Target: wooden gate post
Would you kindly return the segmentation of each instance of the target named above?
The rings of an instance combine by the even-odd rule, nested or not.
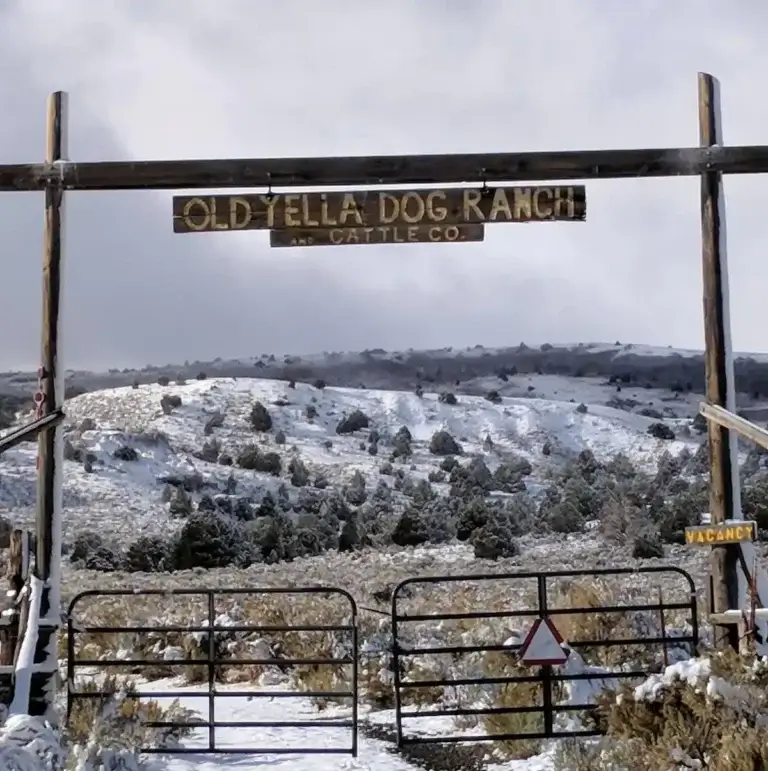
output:
[[[734,371],[730,324],[725,209],[722,174],[714,172],[701,174],[701,203],[706,395],[709,403],[736,413]],[[712,524],[719,524],[728,519],[741,518],[740,489],[736,438],[728,429],[708,420],[708,441],[710,472],[710,515]],[[739,607],[738,560],[738,545],[713,546],[711,558],[712,610],[716,614]],[[698,88],[700,144],[709,147],[723,144],[723,137],[719,82],[709,74],[699,72]],[[715,643],[717,647],[730,646],[738,650],[738,631],[735,625],[723,626],[715,626]]]
[[[63,451],[63,425],[58,423],[41,431],[38,440],[38,474],[36,530],[37,540],[34,576],[43,582],[34,670],[30,687],[30,713],[34,715],[51,714],[58,663],[57,640],[60,617],[60,585]],[[39,418],[62,408],[64,401],[65,371],[60,361],[61,319],[62,245],[64,186],[55,179],[56,164],[67,160],[67,93],[55,92],[49,96],[47,113],[46,162],[52,166],[54,174],[45,189],[42,356],[39,374],[40,389],[37,399]]]
[[[11,606],[5,609],[2,630],[2,642],[0,646],[0,667],[10,667],[14,664],[15,656],[19,642],[21,607],[20,602],[22,590],[28,578],[30,550],[29,531],[15,528],[10,534],[9,557],[6,574],[9,584],[7,595]]]

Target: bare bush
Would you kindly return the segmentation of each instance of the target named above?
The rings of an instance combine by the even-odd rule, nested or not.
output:
[[[163,708],[156,700],[143,701],[132,695],[137,691],[132,680],[120,680],[116,675],[110,675],[100,681],[79,682],[74,685],[79,691],[94,693],[98,691],[108,692],[109,696],[76,699],[64,732],[63,738],[78,768],[90,768],[98,771],[115,767],[139,767],[139,749],[144,747],[171,748],[178,746],[179,741],[193,732],[196,720],[195,714],[175,701]],[[187,723],[189,727],[161,728],[149,727],[145,723],[161,721]],[[123,755],[122,765],[114,766],[109,763]],[[129,758],[132,766],[126,765]]]
[[[580,742],[570,742],[559,750],[555,766],[558,771],[612,771],[619,768],[629,771],[656,771],[669,768],[702,769],[709,771],[750,771],[765,768],[768,761],[768,746],[765,741],[765,722],[768,715],[768,664],[731,653],[714,653],[708,658],[685,661],[668,667],[663,674],[653,675],[643,684],[635,688],[625,686],[600,698],[594,722],[605,734],[605,738],[586,746]]]

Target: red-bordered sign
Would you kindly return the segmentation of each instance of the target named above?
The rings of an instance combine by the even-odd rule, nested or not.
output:
[[[562,647],[564,640],[549,617],[537,618],[528,633],[520,649],[520,661],[527,665],[543,666],[552,665],[562,665],[567,659],[570,653]]]

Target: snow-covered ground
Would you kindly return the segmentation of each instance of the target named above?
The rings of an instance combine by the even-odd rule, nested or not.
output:
[[[349,710],[330,710],[320,714],[306,698],[252,698],[226,695],[226,688],[215,699],[215,720],[226,725],[215,730],[215,746],[223,752],[208,753],[209,734],[207,728],[196,729],[179,743],[184,753],[143,754],[138,766],[132,753],[107,748],[85,747],[75,749],[73,755],[85,764],[75,766],[83,771],[95,769],[135,771],[218,771],[233,769],[240,771],[259,771],[272,766],[298,771],[415,771],[421,767],[399,755],[393,743],[367,737],[364,729],[359,731],[357,758],[346,752],[352,744],[352,730],[347,727],[330,727],[322,723],[350,721]],[[53,731],[36,718],[19,717],[10,719],[0,730],[0,760],[3,771],[57,771],[52,757],[64,758],[64,754]],[[543,752],[527,759],[488,763],[489,771],[551,771],[553,748],[549,747]],[[207,719],[207,693],[199,687],[175,687],[180,706],[197,714],[200,719]],[[283,722],[295,724],[284,727],[237,727],[236,723],[259,723]],[[142,692],[168,690],[172,683],[163,681],[142,687]],[[103,760],[108,762],[98,766],[92,761]],[[236,748],[238,754],[226,754]],[[302,748],[316,751],[302,753]]]
[[[170,771],[212,771],[233,765],[244,771],[260,769],[267,765],[284,765],[294,771],[301,771],[319,768],[328,771],[339,769],[393,769],[397,771],[414,768],[393,751],[392,745],[366,737],[362,730],[359,735],[358,758],[353,760],[350,754],[304,754],[297,752],[285,754],[286,750],[312,748],[336,751],[350,749],[352,741],[352,731],[342,723],[351,719],[351,709],[335,708],[319,712],[309,700],[297,694],[297,698],[283,698],[226,696],[226,686],[215,702],[215,720],[225,723],[270,722],[307,722],[309,727],[270,727],[250,728],[226,727],[216,729],[215,740],[220,749],[275,748],[279,753],[262,753],[250,756],[180,756],[163,758],[163,767]],[[203,687],[175,688],[184,694],[180,700],[181,705],[207,719],[207,695]],[[183,747],[205,749],[208,745],[208,730],[203,727],[181,742]],[[169,689],[169,681],[160,681],[141,688],[147,693]],[[317,724],[336,720],[343,724],[339,727],[325,727]]]
[[[80,459],[66,461],[64,480],[65,534],[89,527],[117,538],[156,531],[167,526],[167,506],[161,499],[165,480],[198,475],[214,490],[223,489],[231,475],[242,492],[259,498],[267,490],[275,490],[284,479],[199,458],[205,443],[215,438],[220,452],[234,457],[251,442],[286,459],[299,456],[313,472],[322,472],[331,485],[342,484],[357,470],[374,486],[383,478],[378,471],[390,451],[386,444],[400,427],[407,426],[414,439],[409,473],[417,479],[436,469],[441,459],[428,451],[429,440],[436,430],[447,430],[458,440],[467,456],[482,456],[491,469],[511,453],[531,460],[535,472],[546,465],[542,453],[546,444],[551,452],[551,463],[589,448],[601,459],[610,459],[621,451],[640,467],[652,467],[662,452],[697,448],[700,438],[691,434],[687,417],[664,419],[677,437],[672,441],[656,439],[646,431],[658,419],[606,405],[606,387],[595,382],[550,376],[527,376],[496,390],[521,392],[495,403],[481,396],[459,395],[456,406],[441,402],[436,394],[340,388],[319,389],[299,381],[293,389],[286,381],[230,378],[192,381],[182,385],[146,385],[86,393],[66,403],[71,442]],[[17,523],[32,522],[35,491],[36,445],[26,444],[0,455],[0,513]],[[335,432],[340,419],[360,409],[381,436],[379,455],[369,455],[365,430],[341,437]],[[274,420],[269,433],[255,433],[249,423],[250,410],[256,400],[263,403]],[[637,389],[645,404],[660,411],[666,407],[662,394]],[[181,405],[165,415],[160,400],[170,394],[180,397]],[[125,446],[137,451],[137,460],[120,460],[113,453]],[[693,414],[693,405],[679,399],[677,415]],[[206,429],[214,414],[221,416],[220,425]],[[282,445],[273,440],[280,431],[286,439]],[[618,395],[631,399],[631,389]],[[586,412],[576,409],[583,402]]]
[[[349,727],[328,725],[351,718],[348,708],[330,707],[320,714],[305,697],[269,698],[270,687],[261,686],[259,698],[247,698],[221,686],[213,706],[217,724],[213,741],[223,754],[206,753],[210,739],[207,727],[195,729],[174,746],[187,752],[162,752],[139,757],[134,746],[118,733],[99,733],[111,718],[105,714],[96,720],[87,743],[63,749],[55,732],[39,719],[20,716],[0,719],[0,761],[3,771],[59,771],[68,753],[67,767],[83,771],[219,771],[229,768],[248,771],[274,766],[300,771],[311,768],[326,771],[376,771],[386,769],[413,771],[421,767],[416,756],[397,751],[393,743],[370,737],[370,724],[392,726],[392,712],[362,713],[357,757],[332,751],[350,749],[353,739]],[[727,753],[735,768],[755,768],[764,743],[759,726],[763,724],[766,704],[764,693],[765,662],[733,661],[717,656],[677,660],[616,696],[613,720],[622,712],[667,721],[657,714],[664,699],[669,707],[682,697],[687,709],[678,726],[665,725],[659,736],[641,729],[635,738],[641,745],[630,748],[623,745],[620,737],[633,737],[629,723],[610,739],[599,742],[607,757],[592,756],[601,770],[623,767],[632,752],[643,751],[643,741],[660,768],[703,768],[701,759],[709,757],[736,733],[741,735]],[[468,765],[493,771],[552,771],[570,756],[557,741],[543,743],[525,759],[503,759],[491,743],[477,744],[483,750]],[[176,691],[184,722],[209,719],[207,694],[199,686],[180,687],[172,679],[142,685],[141,692],[163,704],[159,691]],[[595,683],[583,679],[567,692],[562,704],[591,703],[599,689]],[[437,717],[421,735],[433,737],[447,732]],[[434,747],[428,768],[440,768],[439,744]],[[329,754],[301,753],[302,748],[332,750]],[[285,722],[284,726],[242,726],[248,723],[270,723]],[[446,767],[466,767],[452,758],[444,761]],[[571,718],[568,730],[578,730],[578,723]],[[237,754],[225,754],[234,747],[244,752]],[[588,671],[578,662],[573,671]],[[721,720],[722,724],[695,723]]]
[[[411,771],[420,767],[400,757],[392,743],[366,737],[365,729],[360,731],[357,759],[345,754],[284,754],[285,750],[303,747],[331,749],[348,749],[351,742],[350,728],[308,727],[268,727],[255,729],[229,727],[217,729],[216,742],[220,748],[275,748],[284,752],[240,756],[167,756],[162,759],[162,768],[168,771],[219,771],[223,768],[236,768],[240,771],[260,771],[266,766],[278,765],[297,771],[380,771]],[[249,698],[221,696],[216,701],[216,720],[222,722],[270,722],[277,721],[326,722],[333,719],[348,720],[351,714],[347,709],[328,710],[321,713],[305,698]],[[550,750],[541,755],[524,760],[510,761],[491,767],[508,771],[548,771],[552,770]],[[182,690],[187,694],[180,699],[182,706],[206,715],[205,692],[199,688],[190,687]],[[189,748],[205,748],[208,743],[207,729],[198,729],[192,736],[182,741],[182,746]],[[168,688],[168,683],[154,683],[148,690]],[[391,718],[391,714],[384,713],[379,720]]]

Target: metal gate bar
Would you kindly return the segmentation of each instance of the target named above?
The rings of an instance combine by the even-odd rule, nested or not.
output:
[[[67,720],[77,699],[109,698],[114,692],[77,690],[75,686],[76,669],[87,667],[109,668],[126,667],[145,668],[151,666],[175,667],[207,666],[207,691],[200,695],[182,690],[131,692],[131,698],[144,699],[175,698],[207,696],[208,719],[197,722],[165,721],[147,721],[142,724],[148,727],[208,729],[208,747],[179,747],[171,749],[152,747],[140,748],[143,754],[263,754],[278,755],[311,754],[349,754],[356,758],[358,750],[358,654],[357,605],[351,594],[338,587],[265,588],[140,590],[122,589],[84,591],[75,596],[69,606],[67,616]],[[342,597],[349,608],[349,623],[340,624],[262,625],[258,624],[216,625],[216,598],[224,596],[317,595]],[[207,599],[207,625],[163,625],[81,626],[75,620],[74,611],[84,598],[109,596],[201,596]],[[229,659],[216,657],[216,634],[243,633],[319,632],[342,633],[349,635],[349,655],[343,657],[276,659]],[[170,632],[207,634],[206,656],[202,658],[178,660],[135,658],[116,660],[78,659],[75,652],[76,634],[166,633]],[[220,690],[216,688],[216,670],[221,665],[238,667],[256,665],[286,667],[348,665],[352,670],[350,690],[330,691]],[[236,722],[215,720],[216,700],[220,698],[333,698],[351,700],[351,717],[325,720],[254,721]],[[216,742],[216,728],[343,728],[352,731],[349,747],[330,748],[319,746],[297,747],[219,747]]]
[[[587,728],[566,731],[555,729],[554,716],[560,713],[591,711],[596,707],[592,704],[562,705],[552,703],[552,684],[581,681],[614,681],[648,677],[648,669],[616,672],[563,674],[554,672],[550,666],[541,667],[538,674],[503,677],[474,677],[403,681],[401,669],[403,662],[409,657],[432,654],[460,655],[470,653],[500,652],[517,653],[521,645],[488,644],[405,647],[400,641],[401,625],[409,622],[454,620],[555,617],[567,615],[651,612],[660,614],[665,632],[664,612],[674,610],[689,611],[691,633],[686,635],[567,641],[568,646],[575,650],[600,647],[661,645],[666,652],[668,645],[689,645],[691,655],[697,655],[699,632],[695,583],[685,570],[675,567],[650,566],[638,568],[612,568],[589,570],[503,573],[421,577],[405,579],[396,586],[392,595],[393,673],[395,699],[397,745],[427,744],[546,739],[597,735],[599,730]],[[467,582],[507,581],[524,579],[535,580],[537,588],[537,608],[507,611],[476,611],[410,615],[399,611],[403,591],[409,586]],[[660,598],[646,604],[611,605],[592,607],[548,608],[548,581],[559,578],[605,577],[640,574],[677,574],[687,584],[687,600],[666,603]],[[543,704],[528,706],[403,710],[403,691],[414,689],[453,686],[481,686],[515,684],[541,683]],[[543,714],[544,730],[536,733],[471,734],[428,736],[404,736],[403,720],[422,718],[497,715],[503,714]]]

